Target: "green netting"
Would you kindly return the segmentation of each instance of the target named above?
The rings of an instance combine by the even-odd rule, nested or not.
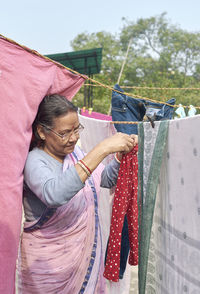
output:
[[[93,48],[95,49],[91,49],[78,51],[63,53],[54,54],[46,55],[47,57],[60,63],[67,67],[68,67],[82,74],[90,75],[99,73],[101,69],[102,53],[102,48]]]

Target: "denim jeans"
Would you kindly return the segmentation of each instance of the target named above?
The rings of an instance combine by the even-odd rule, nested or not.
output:
[[[173,98],[165,102],[173,106],[171,106],[161,103],[152,102],[147,100],[141,99],[136,99],[120,93],[113,91],[112,94],[112,105],[111,112],[113,121],[132,121],[136,122],[139,121],[143,121],[145,115],[155,120],[172,119],[174,110],[175,99]],[[126,266],[130,248],[129,246],[128,227],[127,216],[125,216],[122,233],[121,249],[120,258],[120,271],[119,278],[122,279]],[[115,124],[115,127],[118,132],[122,132],[128,134],[138,134],[137,124]],[[121,92],[124,92],[117,83],[113,88]]]
[[[145,115],[155,120],[172,119],[174,109],[173,105],[175,104],[175,99],[173,98],[165,102],[173,106],[171,106],[161,103],[152,102],[147,100],[133,98],[123,94],[113,91],[112,94],[112,100],[111,104],[112,104],[111,112],[113,121],[132,121],[136,122],[139,121],[143,121]],[[135,124],[114,124],[117,131],[129,134],[138,134],[137,125]],[[117,83],[113,88],[121,92],[124,92]]]

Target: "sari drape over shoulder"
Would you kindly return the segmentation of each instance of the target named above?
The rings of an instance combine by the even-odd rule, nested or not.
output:
[[[101,174],[104,167],[101,163],[89,179],[85,183],[85,187],[78,192],[68,203],[56,209],[55,213],[51,217],[41,228],[31,232],[23,232],[20,251],[19,264],[19,283],[18,290],[19,294],[42,294],[46,293],[51,294],[74,294],[78,293],[91,294],[101,294],[105,293],[105,280],[103,277],[103,264],[101,232],[99,223],[98,212],[98,197],[100,188]],[[75,163],[84,156],[83,152],[77,146],[74,152],[65,158],[63,166],[63,170]]]

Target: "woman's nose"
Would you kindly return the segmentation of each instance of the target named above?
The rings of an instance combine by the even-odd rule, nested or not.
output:
[[[76,141],[77,141],[77,140],[79,137],[80,136],[75,133],[73,131],[69,139],[69,141],[73,142]]]

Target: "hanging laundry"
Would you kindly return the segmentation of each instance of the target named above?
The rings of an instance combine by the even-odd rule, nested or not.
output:
[[[119,172],[115,193],[113,204],[109,240],[104,275],[107,279],[115,282],[119,281],[120,260],[121,242],[121,237],[125,214],[127,215],[129,240],[130,245],[129,264],[134,265],[138,265],[138,213],[137,200],[138,178],[138,163],[137,156],[138,146],[135,146],[132,151],[127,154],[123,156],[120,167]]]
[[[185,119],[166,121],[160,122],[159,130],[157,127],[159,123],[155,122],[156,128],[152,128],[146,124],[139,124],[139,147],[138,155],[139,171],[138,175],[139,185],[138,190],[139,216],[139,294],[145,294],[154,293],[159,294],[168,293],[172,294],[195,293],[200,293],[200,281],[199,277],[200,271],[200,186],[199,176],[200,156],[200,135],[199,131],[200,121],[200,115]]]
[[[113,91],[112,94],[112,100],[111,102],[112,106],[111,110],[112,120],[115,121],[142,121],[146,111],[145,107],[142,101],[138,99],[133,99],[133,98],[117,92]],[[116,127],[117,131],[129,134],[136,134],[138,133],[137,129],[137,125],[134,124],[130,125],[119,124],[115,124],[115,129]],[[124,92],[124,90],[120,88],[120,87],[117,83],[114,87],[117,91]]]
[[[27,156],[32,135],[32,123],[36,115],[38,106],[45,95],[57,93],[65,95],[70,101],[84,82],[84,78],[73,74],[67,70],[58,66],[50,61],[31,53],[31,50],[27,51],[21,47],[10,42],[0,36],[0,69],[1,73],[0,78],[0,92],[1,102],[0,113],[1,121],[0,136],[1,140],[0,149],[0,161],[1,167],[0,176],[1,180],[0,185],[0,200],[1,198],[0,213],[1,217],[0,226],[0,293],[5,294],[14,293],[15,283],[15,272],[19,241],[21,229],[22,207],[22,194],[23,172],[25,161]]]
[[[147,120],[148,121],[152,120],[152,126],[155,120],[159,120],[172,119],[174,110],[175,99],[173,98],[167,101],[167,105],[163,103],[157,103],[142,99],[138,99],[130,97],[124,94],[123,91],[117,83],[113,88],[123,93],[121,94],[115,91],[112,92],[112,109],[111,107],[112,119],[114,121],[132,121],[136,122],[143,121]],[[129,239],[127,235],[128,233],[127,222],[126,215],[122,232],[122,247],[120,261],[120,278],[123,278],[123,273],[126,267],[129,250]],[[138,134],[138,128],[137,124],[117,124],[116,122],[115,127],[119,132],[123,132],[129,134]]]
[[[186,117],[186,114],[183,106],[181,105],[183,104],[179,104],[179,106],[175,111],[175,113],[179,116],[174,118],[176,119],[177,118],[182,118]]]
[[[97,112],[92,111],[92,109],[86,110],[88,109],[82,108],[81,111],[81,115],[84,116],[88,117],[102,120],[111,121],[112,119],[112,117],[108,115]]]
[[[143,99],[138,99],[130,97],[124,94],[123,91],[117,83],[113,88],[123,93],[121,94],[115,91],[112,92],[112,107],[111,112],[113,121],[132,121],[136,122],[139,121],[143,121],[145,115],[151,118],[154,117],[154,120],[172,119],[173,114],[174,110],[175,98],[172,98],[166,102],[169,106],[164,103],[158,103]],[[137,134],[138,132],[137,125],[135,124],[124,125],[115,124],[117,131],[123,132],[129,134]]]
[[[153,210],[155,203],[157,189],[158,185],[163,153],[164,153],[167,140],[169,119],[164,121],[156,122],[155,124],[155,128],[153,128],[148,124],[139,124],[138,165],[138,197],[139,231],[138,235],[139,243],[139,263],[138,267],[139,279],[140,293],[145,294],[150,292],[149,287],[146,292],[144,291],[146,280],[147,274],[147,258],[151,259],[148,254],[151,243],[151,234],[153,214]],[[149,269],[151,266],[149,264]]]
[[[102,140],[115,134],[116,130],[114,126],[110,121],[93,118],[81,115],[79,115],[79,119],[80,123],[84,126],[84,130],[80,136],[80,140],[82,149],[87,153]],[[120,271],[119,275],[120,279],[118,283],[107,282],[107,293],[112,294],[116,294],[129,293],[130,289],[131,267],[127,262],[127,258],[129,251],[129,246],[128,235],[128,226],[123,226],[122,234],[125,236],[122,241],[121,251],[123,254],[120,259]],[[103,188],[100,188],[99,207],[99,216],[102,229],[102,240],[103,254],[105,254],[109,233],[111,217],[113,200],[115,191]],[[104,159],[103,163],[106,165],[109,161],[113,159],[114,155],[110,155]],[[124,259],[124,252],[128,252]],[[125,229],[127,232],[123,233]],[[126,220],[127,223],[127,217]]]
[[[197,112],[196,108],[192,105],[189,106],[188,114],[187,115],[191,117],[194,116],[195,116],[196,112]]]

